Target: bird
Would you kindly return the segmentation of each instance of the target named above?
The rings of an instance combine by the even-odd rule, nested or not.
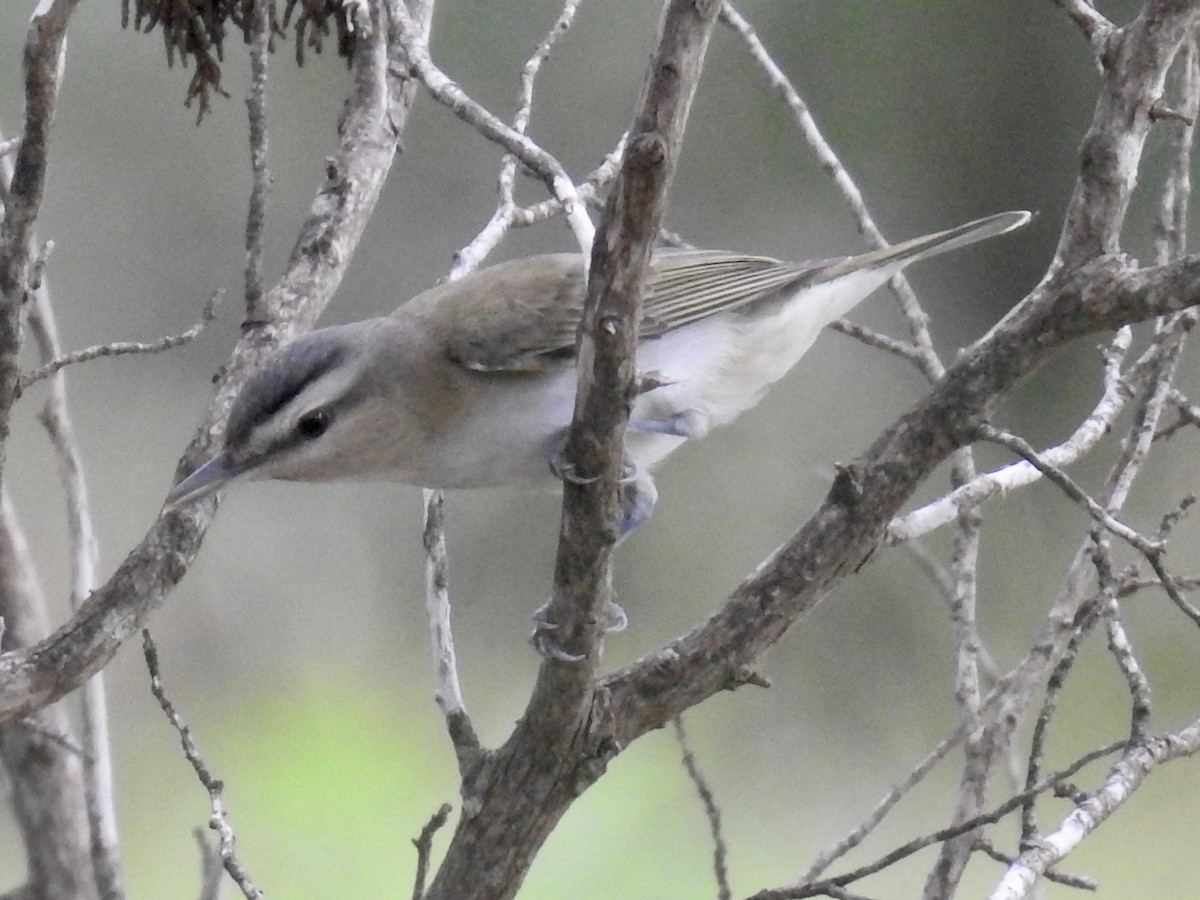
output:
[[[548,487],[573,476],[561,457],[573,414],[577,380],[576,340],[586,291],[586,271],[580,253],[555,253],[499,263],[424,291],[387,316],[312,330],[284,345],[247,379],[234,400],[216,453],[168,491],[163,512],[174,512],[236,481],[271,479],[310,482],[380,477],[427,488]],[[674,450],[756,405],[769,387],[795,366],[827,324],[842,316],[909,264],[1020,228],[1032,213],[1012,210],[862,254],[814,262],[790,262],[721,250],[656,250],[652,255],[643,292],[636,363],[641,390],[632,401],[626,439],[619,535],[628,534],[650,516],[658,496],[651,470]]]

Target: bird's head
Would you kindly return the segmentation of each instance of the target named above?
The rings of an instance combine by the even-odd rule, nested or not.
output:
[[[246,380],[231,409],[219,452],[171,489],[164,507],[169,512],[216,491],[236,479],[271,479],[322,481],[368,474],[384,466],[367,439],[379,429],[379,420],[388,410],[381,408],[378,392],[371,390],[371,372],[366,363],[378,336],[372,332],[390,327],[389,321],[377,319],[308,332],[282,348]]]

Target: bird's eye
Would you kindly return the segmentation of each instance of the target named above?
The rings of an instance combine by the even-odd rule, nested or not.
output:
[[[326,432],[330,424],[329,414],[324,410],[314,410],[302,416],[297,422],[295,429],[296,433],[303,439],[307,441],[315,440]]]

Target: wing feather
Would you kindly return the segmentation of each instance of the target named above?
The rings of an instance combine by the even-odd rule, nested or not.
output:
[[[450,358],[467,369],[484,372],[540,372],[574,362],[575,342],[583,304],[583,283],[576,258],[565,253],[502,264],[432,290],[406,305],[409,311],[424,310],[448,336],[447,349]],[[651,339],[704,318],[746,307],[795,287],[824,268],[825,263],[796,265],[761,256],[748,256],[720,251],[660,251],[652,260],[643,307],[642,338]],[[506,301],[488,304],[486,314],[480,314],[478,300],[483,290]],[[562,279],[563,265],[571,266],[567,280]]]

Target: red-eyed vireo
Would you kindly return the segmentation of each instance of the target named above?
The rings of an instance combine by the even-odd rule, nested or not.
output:
[[[551,254],[503,263],[425,291],[387,317],[310,331],[284,347],[247,381],[232,407],[220,452],[170,490],[165,508],[172,511],[237,479],[327,480],[374,476],[432,488],[553,485],[562,472],[556,465],[572,417],[576,387],[575,345],[586,286],[579,254]],[[644,294],[637,365],[646,388],[633,402],[625,450],[630,477],[624,491],[624,532],[650,515],[656,495],[649,471],[673,449],[753,407],[769,387],[797,363],[825,325],[844,314],[910,263],[1015,229],[1030,220],[1029,212],[1002,213],[879,250],[834,260],[798,263],[720,251],[660,251],[654,255]]]

